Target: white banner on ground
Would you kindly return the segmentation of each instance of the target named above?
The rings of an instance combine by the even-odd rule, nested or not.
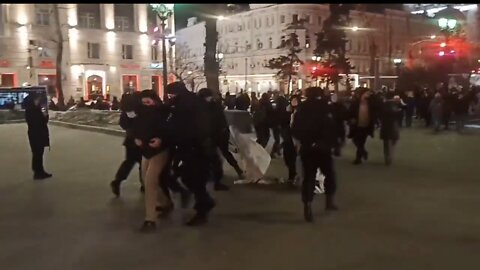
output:
[[[269,167],[271,160],[269,153],[260,145],[254,140],[254,136],[251,134],[244,134],[240,133],[238,129],[230,125],[230,130],[233,139],[237,147],[240,160],[244,165],[246,173],[246,179],[241,183],[254,183],[263,178]]]

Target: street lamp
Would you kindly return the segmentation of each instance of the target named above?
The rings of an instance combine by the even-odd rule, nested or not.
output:
[[[164,100],[168,97],[166,93],[166,89],[168,82],[167,78],[168,74],[167,73],[167,60],[166,43],[166,39],[165,32],[166,24],[165,22],[173,13],[174,4],[150,4],[150,5],[156,13],[161,22],[161,24],[160,24],[162,32],[161,31],[162,37],[161,35],[162,43],[162,47],[163,79],[163,96]]]
[[[445,18],[441,17],[443,18],[438,19],[438,24],[441,29],[445,29],[452,30],[456,27],[457,23],[457,20],[455,19],[449,19]]]
[[[322,58],[321,56],[314,56],[316,55],[312,56],[311,60],[312,58],[312,61],[320,62]]]
[[[398,65],[402,63],[402,59],[396,58],[397,59],[393,59],[394,64]]]
[[[359,27],[357,26],[353,26],[351,30],[355,32],[359,30]]]

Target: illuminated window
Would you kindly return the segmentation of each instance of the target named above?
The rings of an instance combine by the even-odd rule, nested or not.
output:
[[[87,43],[87,54],[88,58],[93,59],[99,59],[100,57],[100,44],[98,43],[89,43],[91,42]]]
[[[158,61],[158,46],[155,45],[151,47],[151,60],[154,61]]]
[[[122,47],[122,59],[133,59],[133,45],[127,45],[123,44]]]
[[[128,17],[116,16],[115,17],[115,29],[119,31],[130,31],[131,29],[130,21]]]
[[[39,25],[46,26],[50,25],[50,11],[48,7],[44,7],[44,5],[35,5],[36,19],[36,23]]]
[[[79,27],[86,28],[95,29],[93,28],[98,28],[97,23],[97,21],[94,14],[90,13],[84,13],[79,16]]]

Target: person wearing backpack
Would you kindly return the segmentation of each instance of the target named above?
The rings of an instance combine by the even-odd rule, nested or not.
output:
[[[334,167],[334,160],[332,156],[332,148],[335,142],[334,121],[333,116],[328,107],[327,101],[321,98],[322,89],[318,87],[306,88],[306,101],[300,104],[294,116],[292,127],[292,133],[294,137],[300,141],[300,154],[303,166],[304,174],[304,179],[302,185],[302,200],[304,204],[304,217],[307,222],[313,222],[313,217],[311,203],[313,199],[314,193],[317,170],[319,169],[325,177],[326,210],[330,211],[338,209],[334,202],[334,198],[336,191],[336,179]]]

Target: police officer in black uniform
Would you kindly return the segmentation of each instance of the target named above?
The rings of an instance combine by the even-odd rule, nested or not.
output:
[[[329,110],[327,101],[321,98],[322,89],[317,87],[306,88],[306,101],[300,104],[297,111],[294,116],[292,127],[293,136],[301,142],[300,153],[304,171],[304,179],[302,187],[302,198],[304,205],[304,217],[307,222],[312,222],[313,218],[311,204],[314,194],[315,181],[317,170],[320,169],[325,178],[326,210],[338,210],[334,203],[334,197],[336,190],[336,179],[332,154],[332,148],[335,142],[334,121],[331,111]]]
[[[110,184],[112,191],[116,197],[120,196],[120,188],[121,182],[127,178],[135,164],[139,163],[139,174],[141,186],[141,192],[144,192],[141,170],[141,164],[142,156],[139,147],[135,145],[133,136],[132,135],[132,131],[133,123],[137,116],[136,113],[136,108],[140,102],[139,93],[127,93],[122,96],[120,107],[121,111],[120,120],[120,125],[126,132],[125,138],[123,144],[125,148],[125,159],[120,166],[115,176],[115,178]]]
[[[195,205],[196,215],[185,225],[192,226],[202,225],[207,222],[208,213],[215,207],[215,203],[208,193],[206,187],[209,175],[209,162],[208,158],[215,149],[211,137],[211,124],[208,113],[208,107],[206,102],[193,93],[188,91],[185,85],[181,82],[175,82],[170,84],[166,87],[166,91],[169,97],[168,103],[171,111],[168,121],[168,128],[171,132],[170,137],[175,146],[175,159],[174,163],[180,164],[179,170],[179,174],[183,182],[193,194],[195,198]]]

